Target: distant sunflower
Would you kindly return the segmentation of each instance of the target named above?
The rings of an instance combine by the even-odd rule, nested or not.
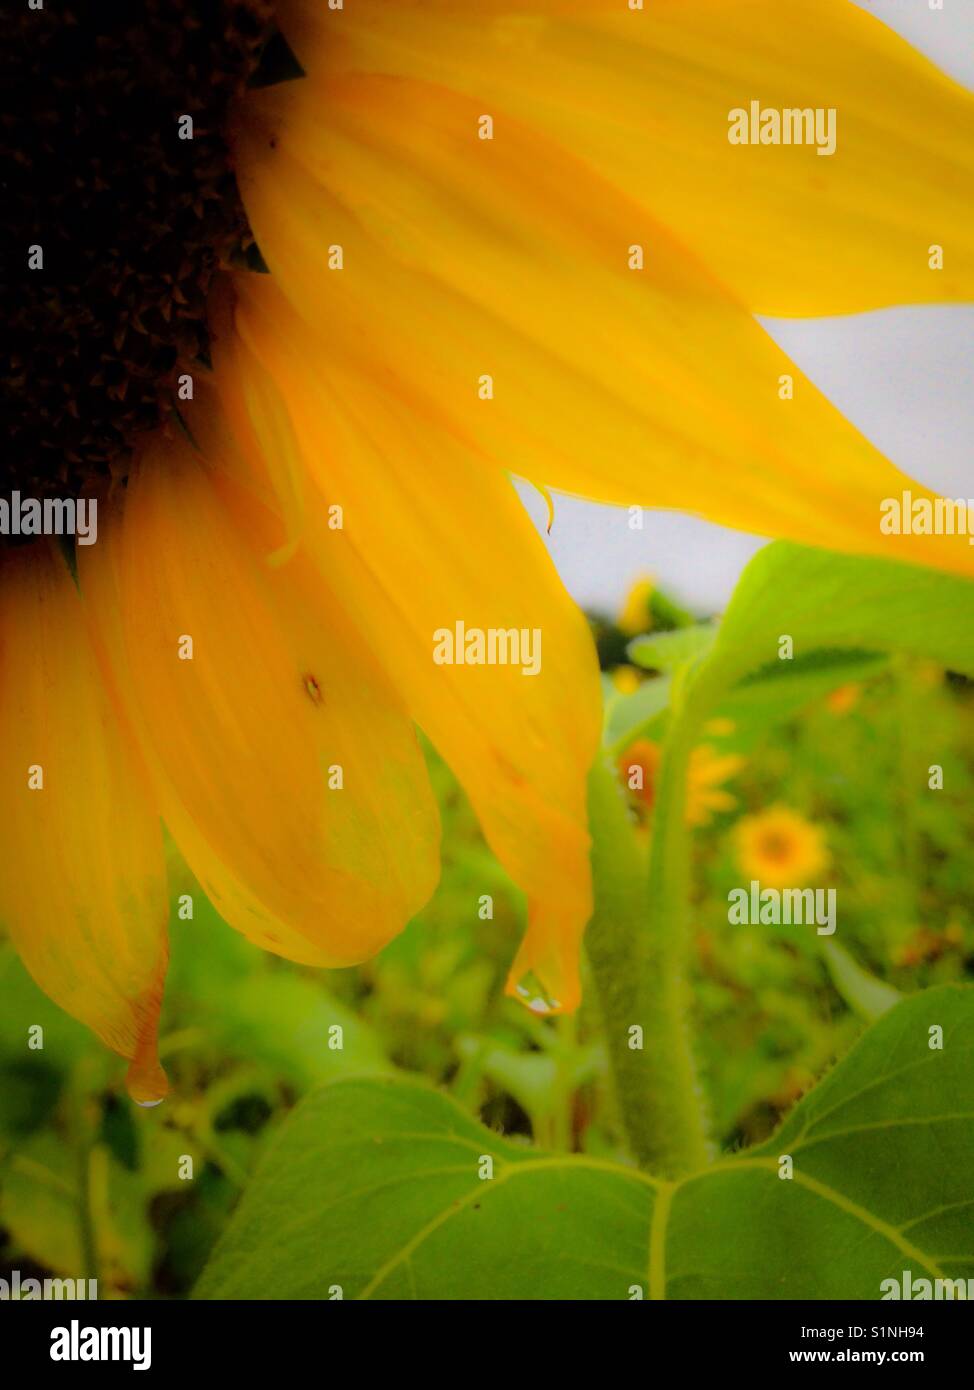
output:
[[[650,630],[652,626],[650,603],[656,586],[653,578],[649,576],[642,576],[631,584],[616,619],[616,624],[622,633],[629,637],[634,637]]]
[[[774,806],[762,812],[743,818],[735,828],[737,860],[742,873],[749,878],[759,881],[764,888],[803,887],[819,878],[828,868],[830,860],[823,830],[794,811],[784,806]]]
[[[707,825],[716,813],[734,809],[737,799],[722,785],[742,768],[744,760],[740,755],[719,753],[707,742],[693,748],[688,769],[685,819],[690,826],[699,827]],[[637,802],[649,810],[653,808],[662,754],[661,745],[647,738],[634,742],[619,760],[619,769],[625,785],[629,788]]]
[[[438,874],[438,823],[412,721],[423,727],[462,780],[494,851],[529,898],[529,926],[509,986],[531,971],[556,1007],[578,1002],[578,943],[591,907],[584,781],[598,741],[598,681],[589,637],[508,483],[507,472],[606,501],[692,509],[727,524],[851,550],[888,550],[964,570],[973,553],[956,538],[881,537],[877,507],[907,481],[817,393],[754,322],[753,313],[831,313],[965,297],[974,278],[969,211],[971,99],[877,22],[843,0],[682,0],[634,9],[600,0],[417,0],[62,0],[37,11],[20,5],[3,44],[3,240],[9,356],[2,369],[5,493],[101,500],[98,543],[76,550],[77,581],[48,541],[7,548],[0,587],[0,786],[5,824],[0,912],[30,971],[49,994],[127,1058],[137,1099],[163,1093],[155,1036],[167,954],[163,822],[223,917],[255,942],[299,962],[344,966],[375,953],[431,894]],[[759,91],[765,104],[838,107],[838,152],[729,145],[727,115]],[[541,631],[542,671],[434,664],[432,634],[461,620],[469,627]],[[929,270],[930,241],[945,245],[944,271]],[[778,398],[781,373],[794,376],[794,400]]]
[[[830,712],[838,716],[844,715],[852,711],[859,703],[862,693],[862,687],[857,683],[849,683],[835,688],[826,696],[826,705]]]

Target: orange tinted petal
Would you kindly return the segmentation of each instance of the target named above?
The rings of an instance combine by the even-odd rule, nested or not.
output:
[[[149,802],[129,744],[103,684],[76,588],[60,556],[40,542],[4,558],[0,587],[0,789],[3,825],[0,912],[29,971],[55,1002],[93,1029],[111,1048],[132,1061],[128,1083],[136,1100],[156,1100],[167,1086],[156,1055],[156,1031],[167,958],[167,900],[161,826]]]
[[[268,281],[241,286],[240,326],[251,350],[241,347],[223,383],[238,427],[254,429],[264,453],[297,452],[320,501],[308,507],[307,544],[327,581],[352,612],[363,635],[396,675],[397,685],[412,714],[453,768],[471,799],[492,849],[529,898],[529,929],[511,977],[534,970],[550,997],[571,1008],[579,998],[578,947],[591,907],[585,779],[597,748],[600,698],[594,649],[586,623],[565,592],[539,538],[505,475],[468,451],[438,421],[333,362]],[[455,633],[459,621],[467,632],[516,632],[529,659],[478,665],[434,659],[443,632]],[[275,383],[276,408],[257,409],[256,378]],[[343,507],[343,528],[333,531],[323,524],[327,504]],[[539,654],[539,670],[529,674],[530,648]]]
[[[175,440],[153,446],[129,483],[124,511],[98,556],[83,557],[82,584],[100,624],[168,825],[202,885],[225,920],[260,945],[297,961],[330,966],[353,964],[378,951],[430,896],[438,874],[438,819],[416,735],[397,698],[340,612],[328,606],[319,580],[299,557],[274,566],[267,559],[280,539],[267,512],[225,478],[210,474],[186,442]]]

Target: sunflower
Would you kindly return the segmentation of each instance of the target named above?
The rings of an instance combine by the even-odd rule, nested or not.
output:
[[[828,869],[830,859],[822,829],[786,806],[773,806],[762,812],[742,818],[735,829],[736,853],[738,864],[743,874],[767,887],[776,888],[800,886],[818,878]]]
[[[714,814],[733,809],[737,803],[733,795],[722,785],[744,766],[744,759],[738,755],[718,753],[710,743],[702,743],[692,750],[687,777],[686,820],[689,825],[699,827],[709,824]],[[620,775],[637,803],[648,810],[652,808],[662,755],[661,745],[649,739],[639,739],[619,759]]]
[[[653,622],[650,604],[656,585],[652,577],[645,574],[632,583],[616,618],[616,625],[626,637],[635,637],[650,630]]]
[[[224,919],[256,943],[301,963],[344,966],[374,954],[432,894],[438,871],[438,817],[414,731],[419,725],[459,774],[496,855],[529,897],[529,924],[509,981],[568,1009],[578,1001],[578,943],[591,907],[584,781],[598,742],[598,678],[590,640],[510,486],[508,474],[613,503],[686,508],[752,531],[968,569],[972,553],[956,538],[881,536],[878,503],[907,481],[818,394],[756,324],[753,314],[833,313],[965,297],[974,276],[967,198],[972,112],[968,95],[847,0],[682,0],[639,7],[584,0],[65,0],[19,10],[5,48],[3,249],[24,268],[9,278],[10,356],[3,369],[6,491],[13,497],[99,502],[98,537],[69,556],[43,536],[5,549],[0,578],[0,776],[6,824],[0,914],[40,986],[130,1061],[129,1088],[142,1101],[164,1093],[155,1037],[168,948],[163,824]],[[731,146],[726,117],[759,90],[765,103],[840,109],[838,152]],[[468,629],[541,634],[541,669],[434,662],[434,634],[462,622]],[[944,269],[930,270],[927,244],[944,243]]]

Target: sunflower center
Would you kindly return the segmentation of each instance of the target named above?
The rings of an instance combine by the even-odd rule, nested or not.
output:
[[[793,843],[787,835],[777,832],[766,832],[763,841],[762,848],[767,859],[779,863],[787,862],[793,855]]]
[[[8,23],[0,58],[0,168],[0,240],[3,250],[5,346],[0,354],[0,405],[5,419],[0,491],[40,497],[75,495],[104,475],[122,476],[138,436],[160,424],[177,400],[179,377],[208,354],[206,303],[211,280],[220,266],[246,256],[252,245],[223,134],[229,105],[251,78],[270,30],[271,0],[50,0],[39,9],[23,0]]]

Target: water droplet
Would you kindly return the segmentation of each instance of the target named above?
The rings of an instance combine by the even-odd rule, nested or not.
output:
[[[163,1103],[163,1098],[156,1100],[137,1100],[135,1103],[142,1108],[153,1108]]]
[[[550,1015],[558,1012],[561,1007],[560,1002],[552,997],[544,988],[533,972],[528,972],[516,985],[516,995],[525,1006],[534,1013],[543,1016]]]

